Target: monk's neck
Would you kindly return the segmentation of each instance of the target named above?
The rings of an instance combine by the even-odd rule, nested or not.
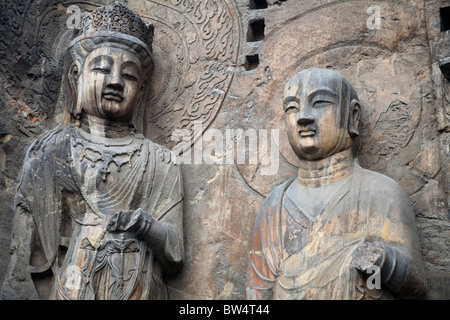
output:
[[[353,163],[354,159],[352,153],[352,147],[326,158],[316,161],[300,160],[300,164],[298,170],[298,181],[301,186],[308,187],[319,187],[323,185],[337,181],[350,175],[353,167]]]
[[[124,122],[116,122],[83,113],[80,120],[80,129],[94,137],[105,138],[122,138],[130,135],[134,131],[133,126],[128,123]]]

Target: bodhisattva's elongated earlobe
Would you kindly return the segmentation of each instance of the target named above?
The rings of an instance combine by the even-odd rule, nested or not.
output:
[[[139,96],[138,101],[139,105],[143,102],[143,98],[144,99],[147,92],[146,93],[147,83],[147,79],[144,79],[141,84],[139,90]]]
[[[79,62],[75,61],[71,66],[69,69],[68,74],[69,83],[68,84],[70,87],[69,97],[68,97],[71,102],[71,114],[75,116],[81,114],[81,103],[80,98],[81,98],[78,93],[78,89],[79,79],[81,71],[81,66]]]
[[[361,115],[361,107],[359,101],[355,99],[354,98],[351,102],[350,107],[350,111],[349,128],[348,128],[350,136],[353,138],[359,136],[359,126]]]

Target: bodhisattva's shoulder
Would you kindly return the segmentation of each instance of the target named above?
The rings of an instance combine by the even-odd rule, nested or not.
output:
[[[150,152],[155,152],[155,159],[158,163],[162,164],[166,164],[170,166],[178,166],[177,159],[174,153],[169,149],[168,148],[153,142],[149,139],[145,138],[148,142],[150,147]],[[138,137],[143,137],[142,135],[138,135]]]
[[[31,145],[28,150],[27,155],[27,159],[33,158],[40,157],[44,154],[50,154],[55,155],[59,149],[59,151],[64,152],[63,150],[65,145],[69,139],[70,133],[72,129],[70,126],[60,125],[50,130],[45,132],[38,137]]]

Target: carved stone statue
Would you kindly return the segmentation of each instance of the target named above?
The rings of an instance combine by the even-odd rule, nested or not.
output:
[[[361,168],[354,154],[354,139],[358,136],[361,108],[356,92],[350,83],[339,73],[331,70],[314,68],[302,71],[290,79],[285,88],[284,95],[285,122],[288,130],[288,139],[300,162],[297,176],[274,189],[260,207],[253,230],[250,249],[246,295],[247,299],[367,299],[420,298],[426,294],[427,287],[423,272],[422,258],[411,204],[404,190],[393,180],[383,175]]]
[[[28,150],[15,200],[15,214],[10,263],[2,290],[2,299],[164,299],[168,296],[161,276],[179,271],[184,259],[183,234],[183,193],[181,172],[173,154],[167,149],[134,132],[133,119],[141,103],[145,101],[153,66],[152,55],[153,25],[147,24],[122,4],[116,3],[111,6],[98,8],[90,14],[84,14],[81,32],[69,45],[65,75],[66,102],[71,119],[38,138]]]

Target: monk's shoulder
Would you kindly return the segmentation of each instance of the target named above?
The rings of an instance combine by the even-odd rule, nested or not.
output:
[[[289,180],[274,188],[264,200],[260,206],[257,215],[256,220],[256,224],[266,224],[271,222],[277,221],[280,211],[283,196],[286,190],[291,183],[293,179],[289,179]]]
[[[276,238],[276,230],[278,230],[278,222],[280,221],[279,217],[280,211],[283,195],[286,189],[290,184],[291,180],[289,180],[274,188],[263,201],[260,206],[257,213],[254,224],[253,229],[253,239],[258,239],[264,234],[270,238]],[[260,241],[256,240],[257,244]]]
[[[289,179],[289,180],[274,188],[265,199],[262,204],[261,206],[280,206],[281,202],[281,200],[286,190],[292,181],[294,179]]]
[[[405,191],[401,185],[393,179],[381,173],[366,169],[362,169],[363,175],[361,183],[362,193],[363,195],[370,196],[372,200],[378,202],[386,204],[390,203],[395,202],[403,206],[410,206],[410,201]]]
[[[362,169],[363,174],[363,178],[362,183],[371,187],[371,188],[375,188],[379,189],[384,192],[397,191],[404,191],[400,184],[390,177],[381,173],[367,169]]]

